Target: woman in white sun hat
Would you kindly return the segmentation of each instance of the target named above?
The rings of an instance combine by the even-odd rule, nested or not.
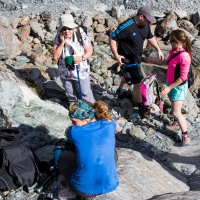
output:
[[[91,88],[90,83],[90,67],[89,63],[87,59],[92,55],[93,51],[91,41],[81,27],[79,27],[81,36],[83,41],[83,45],[79,42],[75,33],[78,26],[74,21],[72,14],[63,14],[60,18],[60,25],[58,29],[58,33],[54,39],[53,52],[53,58],[58,60],[58,67],[60,74],[61,80],[63,84],[68,95],[69,102],[73,102],[82,97],[84,99],[92,103],[96,102],[95,101]],[[68,58],[69,56],[73,56],[71,64],[67,62],[71,62]],[[74,64],[78,66],[78,72],[77,74],[76,66],[74,69]],[[78,76],[79,74],[80,80],[80,84],[78,81]],[[78,86],[81,85],[81,88]],[[67,60],[65,59],[67,56]]]

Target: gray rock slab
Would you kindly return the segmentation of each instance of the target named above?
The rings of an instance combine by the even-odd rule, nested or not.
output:
[[[20,48],[21,44],[21,43],[13,33],[12,31],[12,27],[10,26],[9,21],[7,18],[0,16],[0,59],[13,58],[14,58],[20,54],[21,50]]]
[[[189,186],[194,190],[199,190],[200,186],[200,178],[199,174],[200,168],[200,148],[199,141],[192,140],[191,143],[191,145],[182,147],[174,147],[170,153],[165,157],[170,164],[173,169],[178,173],[185,176],[190,177]]]
[[[24,81],[19,78],[19,74],[17,72],[13,72],[10,68],[5,65],[0,64],[0,80],[7,80],[15,82],[19,82],[21,83]]]
[[[197,115],[199,112],[199,108],[196,103],[195,99],[192,95],[190,91],[188,90],[186,98],[184,101],[182,109],[182,113],[184,113],[186,117],[190,119],[190,120],[194,120],[197,116]]]
[[[186,184],[181,181],[177,179],[168,172],[158,163],[154,160],[138,152],[128,149],[122,148],[118,150],[118,171],[120,184],[116,190],[110,193],[94,198],[97,200],[104,200],[102,199],[111,200],[145,200],[152,197],[156,195],[168,193],[184,192],[189,190],[189,188]]]
[[[43,40],[44,40],[44,35],[42,29],[39,24],[40,23],[35,22],[31,22],[30,25],[33,32],[34,36]]]
[[[68,101],[68,99],[66,95],[65,90],[56,83],[56,81],[47,81],[47,83],[46,81],[44,85],[45,87],[46,95],[50,98],[57,98],[63,100]]]
[[[1,114],[0,118],[4,118],[8,125],[17,127],[20,126],[25,133],[23,136],[23,140],[29,145],[34,148],[38,146],[44,145],[50,138],[65,138],[65,130],[71,123],[68,116],[68,110],[58,104],[47,101],[43,101],[26,86],[26,85],[14,83],[14,82],[2,80],[0,83],[0,110],[4,113],[3,117]],[[1,124],[1,126],[5,126],[5,124]]]
[[[167,194],[156,196],[148,200],[178,200],[176,199],[185,200],[200,200],[200,191],[187,191],[189,192],[184,192],[172,194]]]
[[[160,84],[161,88],[164,83],[165,85],[166,75],[166,68],[167,68],[166,66],[154,65],[146,63],[142,63],[142,65],[141,70],[144,77],[148,76],[150,74],[157,74],[157,78],[158,82]]]

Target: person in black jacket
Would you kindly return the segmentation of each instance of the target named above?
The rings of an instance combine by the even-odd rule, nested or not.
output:
[[[140,87],[141,79],[140,70],[140,66],[142,54],[144,40],[147,39],[151,44],[158,52],[159,59],[164,59],[163,53],[161,51],[155,38],[151,32],[150,28],[150,24],[156,20],[154,16],[151,8],[147,6],[142,6],[138,11],[136,16],[128,19],[119,25],[117,29],[111,34],[110,39],[110,46],[113,53],[119,65],[123,65],[122,58],[129,59],[130,63],[126,65],[126,72],[131,79],[134,86],[133,89],[133,94],[134,100],[137,104],[139,109],[139,113],[142,118],[149,113],[149,109],[143,105]],[[120,85],[116,92],[119,98],[132,98],[132,94],[130,97],[125,89],[127,85],[126,78],[122,77]]]

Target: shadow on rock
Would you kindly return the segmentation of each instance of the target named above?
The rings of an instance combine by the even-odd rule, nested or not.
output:
[[[196,191],[200,191],[200,173],[199,175],[200,167],[200,155],[196,155],[197,149],[199,149],[200,147],[198,147],[198,143],[196,143],[196,149],[194,143],[193,147],[175,147],[177,153],[169,153],[165,151],[158,149],[158,147],[153,145],[142,139],[130,136],[129,134],[116,133],[116,147],[119,148],[125,148],[140,152],[141,154],[146,160],[151,161],[155,160],[159,163],[160,163],[162,167],[174,177],[188,185],[189,185],[190,189],[191,190]],[[192,154],[186,152],[194,152]],[[193,148],[191,150],[187,149],[189,148]],[[181,154],[186,154],[184,155]]]
[[[39,126],[33,127],[29,125],[24,124],[20,124],[18,128],[23,132],[22,138],[22,142],[23,142],[33,151],[34,151],[46,145],[52,144],[56,144],[59,140],[58,138],[53,137],[49,135],[49,133],[48,129],[44,126]]]

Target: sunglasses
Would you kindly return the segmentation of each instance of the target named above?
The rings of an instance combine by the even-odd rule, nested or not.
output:
[[[71,28],[65,27],[60,30],[63,31],[69,30],[70,31],[74,29]]]

